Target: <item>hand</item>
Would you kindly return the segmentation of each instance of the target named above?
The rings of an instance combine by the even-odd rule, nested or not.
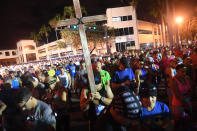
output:
[[[101,98],[101,96],[99,92],[96,92],[91,94],[93,95],[95,99],[100,100]]]
[[[88,97],[90,101],[93,101],[94,99],[94,95],[91,93],[89,93],[89,97]]]

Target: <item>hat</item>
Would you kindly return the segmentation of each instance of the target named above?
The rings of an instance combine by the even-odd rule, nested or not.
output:
[[[140,93],[139,93],[141,97],[157,96],[157,90],[156,86],[148,82],[143,82],[145,83],[142,83],[140,91]]]

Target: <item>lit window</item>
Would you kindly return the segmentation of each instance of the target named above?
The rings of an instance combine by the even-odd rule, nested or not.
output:
[[[121,21],[121,17],[112,17],[112,22],[120,22]]]

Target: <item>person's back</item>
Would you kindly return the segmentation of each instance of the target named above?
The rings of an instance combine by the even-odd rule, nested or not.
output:
[[[140,127],[140,123],[139,119],[142,108],[142,105],[139,99],[139,98],[131,88],[131,87],[126,86],[122,86],[117,89],[117,93],[114,98],[112,102],[111,106],[108,110],[101,118],[97,124],[97,130],[109,131],[113,131],[134,130],[132,129],[138,130]]]

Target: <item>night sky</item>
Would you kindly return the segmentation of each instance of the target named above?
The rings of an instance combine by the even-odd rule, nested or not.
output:
[[[58,13],[62,13],[63,11],[64,6],[67,6],[72,5],[72,0],[2,0],[0,6],[0,13],[1,11],[0,19],[1,17],[0,24],[0,30],[1,28],[0,37],[0,49],[12,49],[16,48],[16,42],[22,39],[29,39],[30,33],[31,32],[38,32],[40,28],[43,24],[48,24],[48,21],[52,18]],[[105,14],[106,8],[116,7],[120,6],[124,6],[124,4],[120,2],[122,0],[82,0],[80,1],[81,5],[85,7],[88,13],[88,15]],[[146,19],[150,21],[154,21],[154,19],[150,17],[151,16],[147,13],[149,8],[148,5],[149,0],[140,0],[140,4],[138,10],[138,15],[140,19]],[[182,10],[188,10],[188,8],[192,12],[194,6],[197,5],[197,0],[184,0],[188,2],[180,2],[180,12],[185,12]],[[184,5],[184,8],[181,7]]]

